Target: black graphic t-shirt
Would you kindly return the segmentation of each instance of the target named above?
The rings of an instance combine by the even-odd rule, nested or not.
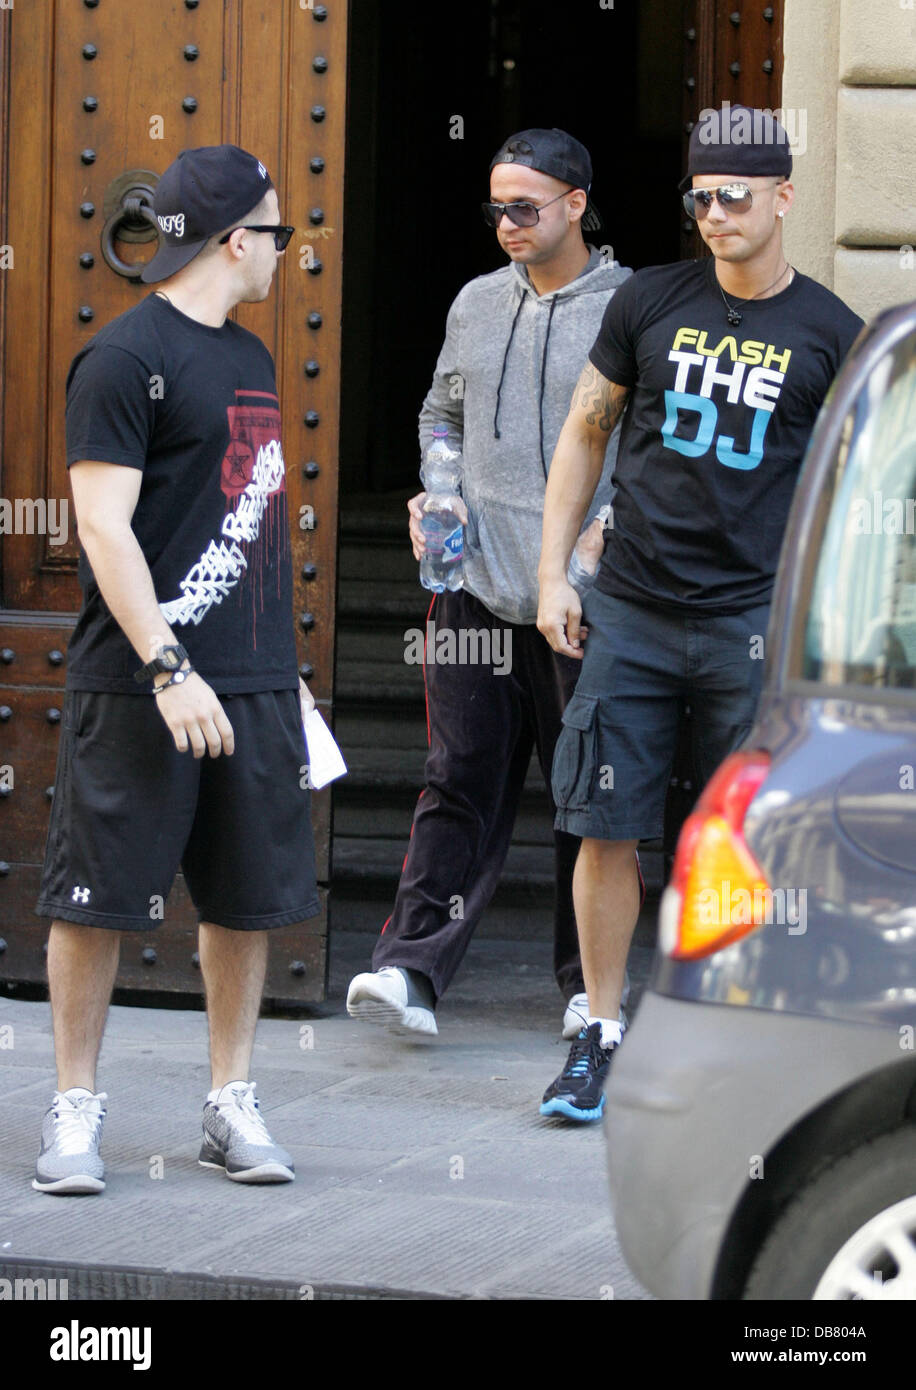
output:
[[[159,606],[196,669],[218,694],[297,688],[298,674],[292,619],[291,553],[279,408],[272,357],[257,337],[228,319],[220,329],[200,324],[153,294],[103,328],[74,358],[67,380],[67,464],[94,459],[143,470],[143,479],[131,526],[149,565]],[[152,687],[132,679],[142,663],[101,596],[83,548],[78,566],[84,601],[68,651],[68,688],[144,694]]]
[[[814,422],[831,383],[862,322],[838,297],[798,271],[787,289],[768,299],[738,304],[741,325],[730,326],[712,258],[639,270],[610,299],[589,360],[607,379],[632,389],[623,421],[614,477],[613,525],[595,584],[605,593],[675,611],[728,615],[769,600],[792,495]]]

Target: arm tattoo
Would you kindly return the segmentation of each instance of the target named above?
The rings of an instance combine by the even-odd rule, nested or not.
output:
[[[571,408],[584,411],[587,424],[592,427],[597,423],[600,430],[610,434],[624,410],[630,389],[610,381],[599,372],[591,362],[587,362],[576,385]]]

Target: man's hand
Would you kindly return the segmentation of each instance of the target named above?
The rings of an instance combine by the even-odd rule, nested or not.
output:
[[[304,681],[300,678],[299,685],[300,705],[303,723],[308,712],[315,707],[315,701]]]
[[[537,626],[555,651],[580,660],[584,657],[581,645],[588,631],[581,623],[582,610],[579,596],[574,588],[563,578],[541,585]]]
[[[222,752],[230,756],[234,750],[234,735],[232,727],[214,691],[196,672],[192,672],[184,682],[170,686],[153,697],[165,722],[173,736],[177,750],[182,753],[190,747],[195,758],[201,758],[208,750],[211,757],[217,757]],[[167,675],[156,679],[157,688],[167,683]]]
[[[407,506],[410,518],[409,525],[409,532],[414,557],[418,562],[425,551],[425,539],[422,527],[423,508],[427,495],[424,490],[408,501]],[[468,520],[467,510],[463,499],[456,494],[451,497],[450,501],[463,526],[467,526]]]

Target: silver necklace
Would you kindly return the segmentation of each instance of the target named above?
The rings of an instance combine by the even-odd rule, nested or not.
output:
[[[783,277],[786,271],[791,269],[787,261],[780,273],[772,283],[756,294],[744,300],[739,300],[734,304],[727,299],[721,285],[717,280],[718,287],[727,311],[727,319],[730,325],[739,326],[742,321],[742,316],[735,305],[743,305],[759,298],[773,288]]]

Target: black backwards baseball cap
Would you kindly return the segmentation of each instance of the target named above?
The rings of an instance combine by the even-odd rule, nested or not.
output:
[[[491,161],[489,169],[500,163],[516,163],[549,175],[589,193],[592,180],[592,165],[589,153],[585,146],[569,134],[557,128],[548,129],[534,128],[515,133],[507,139]],[[594,231],[602,226],[602,218],[590,197],[580,223],[585,231]]]
[[[719,108],[710,108],[703,110],[690,135],[687,173],[678,186],[682,191],[688,188],[694,175],[722,174],[750,177],[765,175],[790,176],[792,168],[792,158],[788,136],[783,126],[767,111],[726,102]]]
[[[197,255],[212,236],[231,226],[257,205],[273,185],[265,166],[252,155],[235,145],[223,145],[183,150],[164,172],[155,189],[153,209],[159,230],[159,248],[139,277],[145,283],[154,283],[167,278],[183,268]]]

